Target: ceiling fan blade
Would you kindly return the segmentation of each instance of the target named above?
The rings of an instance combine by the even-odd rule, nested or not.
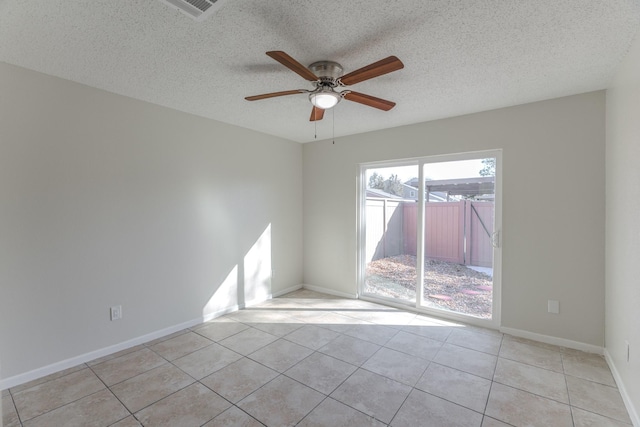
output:
[[[244,98],[249,101],[253,101],[270,98],[275,97],[290,95],[307,92],[307,91],[300,89],[296,90],[293,90],[276,92],[258,95],[246,97]]]
[[[343,95],[345,99],[379,109],[386,111],[388,111],[394,107],[397,103],[386,100],[368,95],[361,93],[350,91]]]
[[[405,68],[404,65],[396,56],[390,56],[386,58],[351,72],[343,76],[339,80],[345,85],[351,85],[373,78]]]
[[[305,79],[311,81],[317,81],[318,77],[306,67],[294,59],[283,51],[270,51],[266,53],[267,55],[279,62],[286,67],[295,72]]]
[[[322,120],[324,115],[324,112],[325,110],[314,106],[311,113],[310,120],[311,121],[315,121]]]

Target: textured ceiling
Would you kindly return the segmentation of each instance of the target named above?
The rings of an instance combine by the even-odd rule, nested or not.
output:
[[[276,0],[229,0],[212,18],[198,23],[157,0],[0,0],[0,61],[13,64],[149,102],[301,142],[370,131],[606,88],[640,25],[640,0],[340,0],[306,1]],[[354,90],[398,102],[394,110],[384,112],[345,100],[316,124],[308,121],[312,108],[305,94],[247,102],[245,96],[291,89],[311,89],[311,84],[265,55],[268,50],[283,50],[305,65],[320,60],[333,60],[343,65],[345,73],[393,54],[404,62],[405,69],[352,86]]]

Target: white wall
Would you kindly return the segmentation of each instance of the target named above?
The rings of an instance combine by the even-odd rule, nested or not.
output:
[[[606,185],[606,350],[626,392],[627,404],[636,409],[630,409],[636,425],[640,425],[638,414],[640,410],[640,280],[638,272],[640,257],[640,47],[640,37],[636,39],[607,92]],[[625,340],[630,343],[630,359],[628,363]]]
[[[302,282],[304,252],[304,282],[339,292],[356,294],[356,182],[358,162],[503,148],[503,326],[596,345],[604,344],[604,92],[598,92],[342,138],[303,145],[298,144],[126,98],[0,63],[0,377],[6,378],[193,319],[238,303],[238,289],[251,289],[257,298],[269,285],[274,293]],[[123,304],[124,320],[109,322],[108,306]],[[546,311],[547,298],[561,300],[561,315],[551,315]],[[273,279],[264,276],[272,266],[277,271]],[[632,162],[625,151],[617,162]],[[632,311],[621,321],[630,327]],[[271,265],[266,267],[256,261],[271,258]],[[618,214],[632,216],[625,206]],[[627,152],[638,147],[625,143]]]
[[[4,379],[192,320],[242,302],[246,290],[248,299],[261,297],[302,283],[302,149],[299,144],[145,103],[9,65],[0,63],[0,376]],[[113,323],[109,319],[109,306],[122,304],[124,319]],[[271,267],[277,271],[271,280]]]
[[[356,220],[358,164],[364,162],[503,148],[503,227],[502,326],[602,347],[604,343],[604,212],[605,93],[600,91],[580,95],[336,139],[335,143],[322,141],[305,144],[303,151],[304,170],[304,283],[344,293],[356,294]],[[561,314],[554,315],[547,312],[547,299],[560,300]]]

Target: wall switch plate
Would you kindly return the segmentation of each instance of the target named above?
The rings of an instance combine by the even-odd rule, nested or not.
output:
[[[559,301],[555,300],[548,300],[548,312],[554,314],[559,314]]]
[[[112,306],[110,309],[110,315],[111,321],[118,320],[122,319],[122,309],[121,305],[117,305],[119,306]]]

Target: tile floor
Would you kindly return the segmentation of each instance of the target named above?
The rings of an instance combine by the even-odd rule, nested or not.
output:
[[[466,426],[489,427],[512,426],[629,426],[631,422],[611,374],[602,357],[504,335],[494,331],[447,322],[362,301],[335,298],[303,289],[254,307],[2,392],[4,427],[67,426],[278,426]]]

